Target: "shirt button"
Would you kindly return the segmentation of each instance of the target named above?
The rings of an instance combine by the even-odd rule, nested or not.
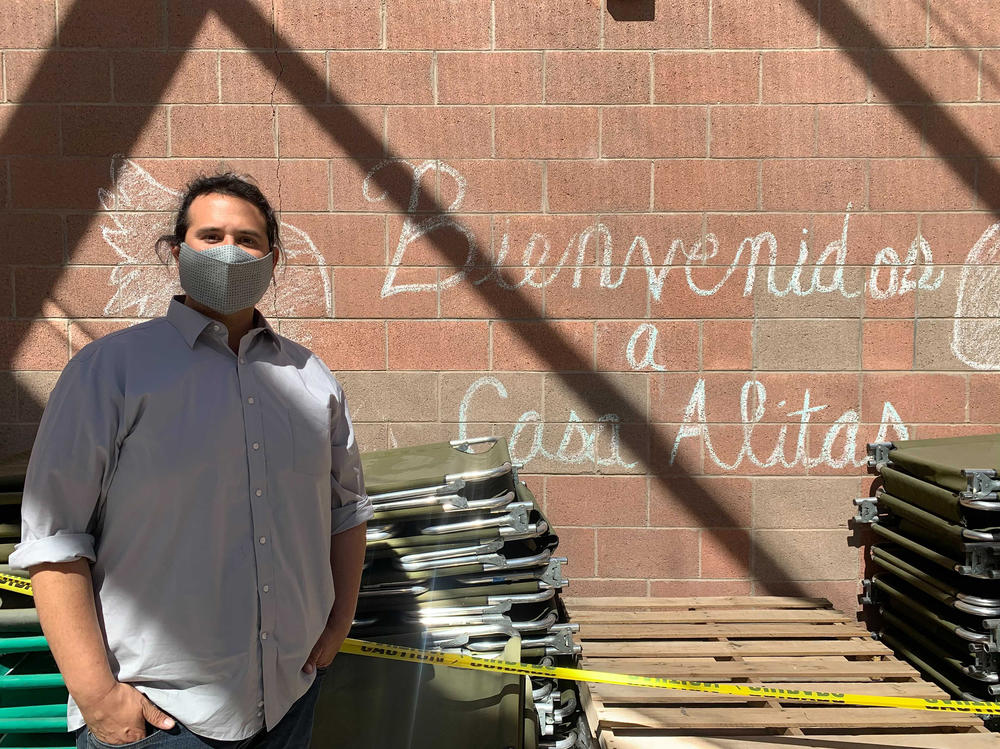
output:
[[[256,496],[260,497],[261,495],[262,497],[263,491],[260,489],[256,489],[255,492]]]
[[[264,593],[269,592],[269,585],[265,584],[264,586],[263,584],[263,591],[266,592]]]
[[[246,360],[244,357],[240,357],[238,361],[242,364],[246,364]]]
[[[268,637],[268,633],[266,632],[262,632],[261,634],[261,638],[262,640],[266,640]]]
[[[250,404],[254,404],[255,401],[253,397],[251,396],[247,398],[247,402]]]
[[[259,701],[258,703],[258,707],[263,707],[265,703],[263,701]]]
[[[252,445],[252,447],[254,450],[258,450],[259,448],[259,444],[258,442],[254,442]]]
[[[266,538],[265,536],[261,536],[259,539],[259,543],[261,544],[265,544],[266,542]]]

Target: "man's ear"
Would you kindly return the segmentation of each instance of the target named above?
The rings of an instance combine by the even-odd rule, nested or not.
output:
[[[179,244],[173,244],[170,249],[171,253],[176,261],[179,261],[179,251],[180,247]]]

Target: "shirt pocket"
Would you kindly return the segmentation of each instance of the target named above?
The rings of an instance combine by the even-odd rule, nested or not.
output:
[[[331,470],[331,407],[314,401],[308,404],[300,404],[288,411],[292,435],[293,471],[315,475],[329,474]]]

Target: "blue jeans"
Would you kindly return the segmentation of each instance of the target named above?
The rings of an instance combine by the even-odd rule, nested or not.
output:
[[[94,737],[86,724],[76,731],[76,749],[105,749],[109,747],[156,749],[163,747],[171,749],[203,749],[207,747],[214,749],[309,749],[312,732],[315,707],[325,669],[318,669],[313,683],[304,695],[299,698],[271,731],[262,730],[249,738],[229,741],[206,738],[193,733],[175,719],[175,726],[168,730],[157,728],[146,721],[146,737],[137,741],[118,745],[104,743]]]

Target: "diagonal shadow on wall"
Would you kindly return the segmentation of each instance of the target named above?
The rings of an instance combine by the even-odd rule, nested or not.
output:
[[[665,459],[672,451],[674,436],[652,426],[611,377],[597,371],[559,335],[537,336],[529,326],[513,326],[523,343],[543,361],[555,363],[551,368],[583,403],[592,402],[596,391],[604,401],[611,395],[621,418],[623,444],[644,464],[649,474],[684,497],[689,510],[706,530],[744,525],[732,515],[721,500],[698,483],[680,455],[672,465]],[[212,9],[298,101],[309,101],[310,93],[327,86],[295,51],[277,56],[272,48],[263,50],[247,30],[270,23],[249,0],[231,0]],[[93,197],[106,178],[107,159],[50,157],[30,162],[33,182],[58,188],[71,208],[91,212],[97,209]],[[332,105],[344,105],[344,117],[335,120],[315,118],[318,124],[356,160],[364,158],[355,154],[382,153],[382,143],[331,90]],[[976,157],[981,169],[997,180],[996,170],[954,120],[946,114],[932,147],[973,190],[976,183],[975,170],[969,171],[966,159],[949,158],[959,143]],[[25,101],[54,100],[50,91],[65,62],[58,57],[65,53],[50,48],[21,99]],[[403,213],[408,205],[412,172],[402,165],[378,171],[373,179]],[[480,285],[476,290],[493,310],[511,309],[511,294],[522,312],[517,319],[543,320],[542,310],[518,292]],[[905,85],[929,102],[929,93],[886,51],[890,63],[872,79],[891,101],[895,85]],[[34,125],[29,106],[20,105],[0,138],[0,153],[14,154]],[[775,579],[786,583],[783,592],[796,595],[805,593],[793,574],[765,549],[755,549],[754,568],[772,571]],[[129,154],[152,115],[151,106],[145,116],[134,117],[121,131],[115,149]],[[63,20],[62,28],[71,31],[97,9],[93,0],[78,0]],[[9,369],[14,354],[27,336],[28,324],[17,323],[1,350]],[[188,16],[181,34],[172,38],[172,47],[188,48],[208,11],[203,9],[198,23]],[[466,260],[464,252],[432,238],[443,259],[455,268],[462,268]],[[76,222],[67,228],[66,246],[71,250],[80,244],[89,227],[87,222]],[[12,157],[14,209],[19,210],[17,182],[27,178],[19,158]],[[150,83],[150,100],[159,101],[165,92],[171,76],[159,76]],[[843,51],[857,64],[865,67],[868,50],[852,47]],[[868,47],[886,49],[871,31],[862,34]],[[288,42],[279,35],[275,40],[274,49],[289,49]],[[444,213],[444,206],[431,201],[429,212]],[[827,0],[827,4],[841,4],[844,15],[854,13],[838,0]],[[73,100],[73,91],[66,91],[64,99]],[[573,372],[589,373],[587,377],[573,376]],[[921,123],[911,119],[911,125],[919,129]],[[75,185],[65,186],[70,175]],[[998,210],[994,197],[989,207]]]

